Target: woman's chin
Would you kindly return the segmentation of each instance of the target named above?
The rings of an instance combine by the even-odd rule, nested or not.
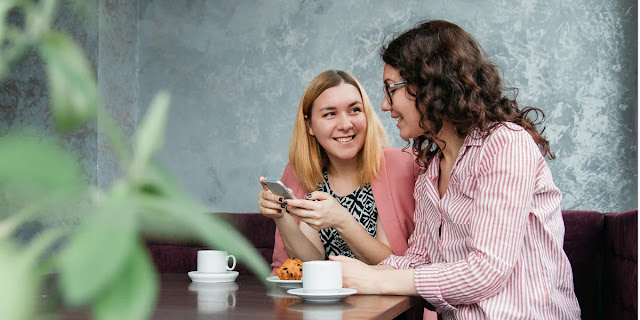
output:
[[[414,137],[406,132],[404,132],[400,131],[400,136],[403,140],[408,141],[413,138],[414,138]]]

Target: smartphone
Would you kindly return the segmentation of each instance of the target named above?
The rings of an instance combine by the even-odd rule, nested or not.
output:
[[[282,182],[278,180],[279,181],[273,180],[268,180],[266,179],[262,181],[262,184],[268,188],[272,193],[279,195],[285,198],[286,199],[296,199],[296,198]]]

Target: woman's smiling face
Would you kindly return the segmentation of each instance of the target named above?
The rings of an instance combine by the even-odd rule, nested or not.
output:
[[[385,96],[381,105],[381,111],[390,111],[390,116],[397,121],[397,126],[400,130],[400,136],[405,140],[417,137],[423,134],[425,130],[420,127],[420,114],[415,105],[415,99],[408,94],[406,90],[408,85],[404,85],[397,88],[389,89],[390,95],[393,103],[391,105]],[[386,63],[383,72],[383,77],[384,85],[388,85],[407,81],[400,76],[397,69],[387,64]]]
[[[366,116],[363,109],[363,103],[361,95],[357,88],[351,84],[341,83],[340,85],[326,89],[314,100],[309,119],[307,121],[308,133],[316,138],[318,142],[325,150],[331,162],[354,160],[364,145],[367,127]]]

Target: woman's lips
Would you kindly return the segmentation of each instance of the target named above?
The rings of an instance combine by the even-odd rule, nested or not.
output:
[[[333,139],[339,142],[348,142],[354,139],[355,136],[347,136],[349,137],[343,137],[335,138]]]

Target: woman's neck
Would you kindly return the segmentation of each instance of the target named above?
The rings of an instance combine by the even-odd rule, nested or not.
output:
[[[360,163],[357,158],[348,161],[332,159],[327,167],[328,178],[332,189],[337,195],[342,196],[349,194],[358,187],[357,178]]]
[[[443,122],[442,128],[436,137],[442,141],[435,141],[442,152],[442,156],[449,161],[455,161],[460,150],[464,142],[464,137],[460,137],[457,135],[453,126],[447,122]]]
[[[330,163],[327,166],[327,171],[330,176],[345,177],[352,177],[355,181],[360,165],[357,159],[346,160],[342,160],[330,159]]]

